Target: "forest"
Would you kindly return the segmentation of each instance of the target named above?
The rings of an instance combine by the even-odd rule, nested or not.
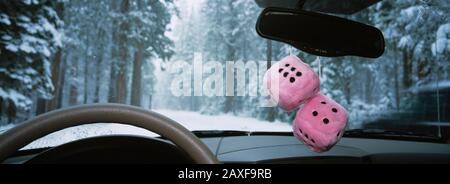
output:
[[[349,56],[332,58],[314,56],[298,50],[286,44],[261,38],[255,31],[256,20],[262,9],[252,0],[60,0],[1,0],[0,5],[0,125],[14,124],[46,112],[75,105],[106,102],[127,104],[150,109],[168,109],[184,111],[194,111],[209,115],[229,114],[271,121],[291,122],[295,113],[286,113],[275,107],[258,107],[264,97],[256,96],[174,96],[170,91],[170,84],[176,73],[170,72],[169,65],[179,60],[190,62],[187,67],[192,67],[196,53],[201,53],[203,61],[216,61],[224,64],[228,61],[253,61],[271,64],[290,54],[299,56],[320,74],[322,92],[331,97],[347,108],[350,113],[349,126],[356,127],[366,118],[388,111],[402,111],[415,103],[411,90],[432,83],[448,84],[450,80],[450,2],[434,0],[384,0],[360,12],[350,15],[336,15],[377,27],[383,32],[386,44],[384,55],[376,60]],[[247,86],[252,81],[246,80]]]

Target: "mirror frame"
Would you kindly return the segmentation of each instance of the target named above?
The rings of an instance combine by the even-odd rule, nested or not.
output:
[[[281,42],[286,43],[296,48],[313,55],[328,57],[353,56],[363,57],[370,58],[377,58],[383,55],[385,48],[385,42],[383,34],[378,28],[358,22],[350,20],[335,16],[313,12],[301,10],[283,8],[273,7],[268,7],[263,10],[260,14],[257,20],[256,26],[256,30],[259,35],[264,38]],[[372,29],[379,33],[379,35],[382,41],[380,49],[372,54],[358,54],[347,52],[332,52],[311,47],[307,44],[285,39],[275,37],[270,35],[264,35],[260,29],[263,16],[268,13],[272,13],[274,12],[284,13],[291,14],[302,14],[310,16],[314,16],[320,18],[324,18],[346,23],[349,24],[356,24],[359,26],[367,27],[367,29]]]

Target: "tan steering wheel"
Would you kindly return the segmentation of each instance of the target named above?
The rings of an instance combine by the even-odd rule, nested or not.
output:
[[[186,152],[192,159],[195,163],[202,164],[218,164],[219,162],[207,146],[188,130],[176,122],[168,118],[157,113],[132,106],[120,104],[95,104],[93,105],[84,105],[58,110],[43,114],[27,121],[7,131],[0,135],[0,163],[2,162],[21,148],[35,140],[51,133],[62,129],[79,125],[103,122],[126,124],[143,128],[160,135],[171,141],[182,150]]]

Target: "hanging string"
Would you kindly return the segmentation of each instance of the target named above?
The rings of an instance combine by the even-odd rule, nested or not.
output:
[[[317,61],[317,67],[319,78],[322,82],[322,76],[321,61],[320,56],[317,56],[315,60],[316,63]]]
[[[319,77],[322,78],[322,74],[321,69],[322,71],[321,66],[321,61],[320,56],[318,56],[318,60],[319,72]]]

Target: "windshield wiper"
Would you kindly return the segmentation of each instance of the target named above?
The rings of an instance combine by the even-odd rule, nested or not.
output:
[[[378,129],[352,129],[350,130],[346,130],[344,134],[345,137],[366,138],[374,138],[387,139],[402,140],[417,141],[438,142],[443,142],[443,140],[439,137],[427,134],[418,134],[417,132],[405,131],[388,130]]]

